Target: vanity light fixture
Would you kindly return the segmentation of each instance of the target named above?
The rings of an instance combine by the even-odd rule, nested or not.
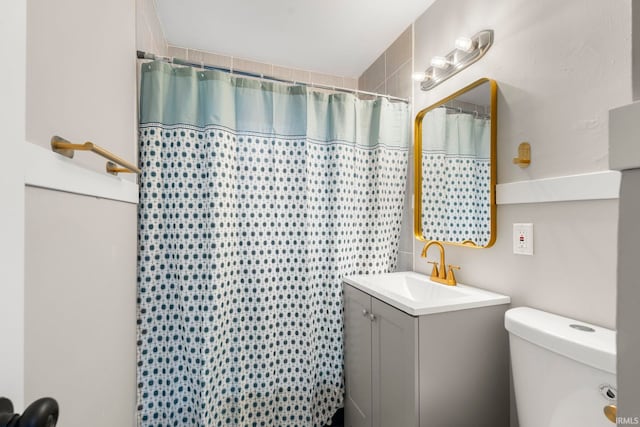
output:
[[[476,43],[471,38],[465,37],[458,37],[455,42],[455,47],[459,50],[468,53],[472,52],[476,47]]]
[[[420,84],[422,91],[430,90],[480,59],[488,50],[492,44],[493,40],[493,30],[483,30],[469,38],[465,37],[459,37],[455,42],[455,49],[450,52],[445,56],[436,56],[431,59],[430,66],[424,73]],[[414,73],[414,79],[418,79],[418,73]]]
[[[432,67],[440,69],[446,69],[450,64],[450,63],[446,57],[438,56],[436,56],[431,59],[430,63]]]
[[[416,81],[423,81],[426,77],[426,76],[425,72],[416,72],[412,73],[412,79]]]

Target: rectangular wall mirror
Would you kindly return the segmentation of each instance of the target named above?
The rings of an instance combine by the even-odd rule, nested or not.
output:
[[[415,174],[414,231],[417,238],[424,241],[438,240],[443,243],[481,248],[492,247],[496,237],[496,214],[495,195],[496,175],[497,85],[494,80],[483,78],[419,112],[415,120]]]

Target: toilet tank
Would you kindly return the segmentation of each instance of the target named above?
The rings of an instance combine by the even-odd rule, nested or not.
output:
[[[616,354],[615,331],[534,309],[519,307],[507,311],[505,315],[505,326],[509,333],[510,348],[516,405],[520,427],[606,427],[616,425],[605,416],[605,407],[616,404]]]

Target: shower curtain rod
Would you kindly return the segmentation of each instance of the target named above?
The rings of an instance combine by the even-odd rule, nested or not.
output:
[[[179,65],[203,69],[223,71],[242,76],[267,80],[288,84],[301,85],[310,87],[330,90],[358,95],[365,95],[378,97],[382,97],[400,102],[409,103],[407,99],[388,95],[354,89],[336,87],[322,84],[300,82],[272,77],[254,73],[236,70],[228,68],[210,65],[209,64],[192,62],[178,58],[161,56],[151,53],[137,50],[137,59],[162,61]]]
[[[451,111],[459,113],[463,113],[471,115],[475,115],[478,117],[486,118],[490,118],[490,114],[483,112],[482,113],[476,110],[472,111],[465,110],[461,108],[449,106],[447,105],[442,105],[441,108],[444,108]]]

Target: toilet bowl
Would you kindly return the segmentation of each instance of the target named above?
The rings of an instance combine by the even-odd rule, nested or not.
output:
[[[511,359],[516,405],[520,427],[606,427],[615,425],[616,385],[616,374],[615,331],[534,309],[519,307],[507,311],[505,315],[505,326],[509,333]]]

